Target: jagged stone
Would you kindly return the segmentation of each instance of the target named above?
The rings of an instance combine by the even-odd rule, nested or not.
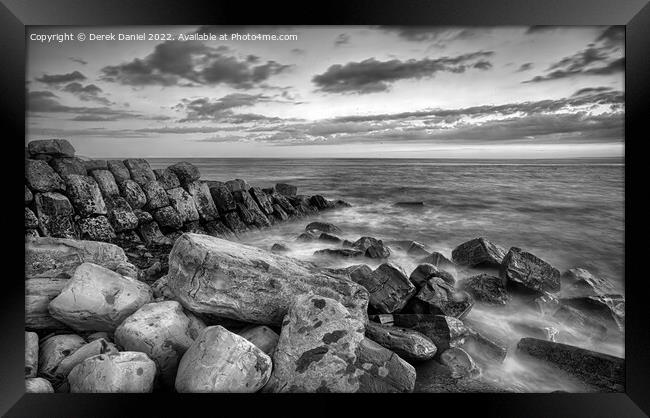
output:
[[[230,229],[236,233],[240,233],[244,232],[248,229],[246,225],[240,218],[236,212],[229,212],[222,215],[223,221]]]
[[[98,185],[96,181],[91,176],[71,175],[66,176],[67,194],[77,214],[82,216],[107,215],[107,208]]]
[[[74,368],[69,374],[70,392],[75,393],[147,393],[152,392],[156,369],[155,364],[145,353],[124,351],[112,354],[101,354],[88,358]]]
[[[245,211],[239,208],[240,217],[247,223],[247,219],[252,218],[253,220],[251,224],[261,228],[271,226],[270,219],[266,217],[248,191],[234,191],[233,195],[236,201],[246,209]]]
[[[38,375],[48,378],[54,378],[56,369],[64,358],[70,355],[76,350],[86,344],[85,340],[81,336],[74,334],[62,334],[51,336],[43,340],[40,345],[38,357],[39,361],[38,371]]]
[[[399,267],[390,263],[384,263],[370,274],[366,274],[362,271],[357,270],[360,274],[356,275],[351,273],[350,276],[352,280],[366,288],[370,295],[370,305],[381,313],[392,313],[401,310],[415,293],[416,289]]]
[[[560,289],[560,275],[559,271],[546,262],[535,256],[516,247],[512,247],[504,258],[501,268],[501,276],[513,285],[537,292],[558,292]]]
[[[101,192],[105,198],[116,196],[119,196],[120,191],[113,175],[109,170],[100,169],[96,169],[91,172],[92,177],[95,179]]]
[[[140,209],[133,209],[133,212],[136,216],[140,225],[148,223],[153,221],[154,219],[151,213],[148,212]]]
[[[215,204],[218,210],[222,214],[234,211],[237,209],[237,206],[231,191],[226,185],[221,184],[219,185],[209,186],[210,193]]]
[[[309,198],[309,204],[319,210],[324,210],[329,209],[333,207],[333,204],[326,199],[322,196],[318,195],[315,195]]]
[[[38,192],[49,192],[64,191],[66,190],[66,186],[62,178],[44,161],[27,159],[25,162],[25,179],[30,188]]]
[[[44,193],[37,193],[35,197],[35,203],[37,216],[42,232],[46,235],[63,238],[76,238],[76,232],[72,220],[72,216],[74,212],[72,205],[65,195],[54,192],[48,192]]]
[[[508,303],[510,299],[510,297],[507,291],[505,280],[499,277],[483,273],[483,274],[478,275],[467,278],[461,282],[460,288],[468,292],[475,300],[494,305],[504,305]]]
[[[200,179],[200,173],[197,167],[190,163],[186,162],[180,162],[175,164],[168,167],[171,171],[175,173],[181,184],[187,184],[196,181]]]
[[[352,244],[352,248],[363,252],[366,257],[373,258],[388,258],[391,254],[389,249],[383,242],[372,237],[361,237],[356,241]]]
[[[297,187],[293,185],[282,183],[278,183],[275,185],[275,189],[279,194],[290,197],[293,197],[297,195]]]
[[[265,215],[271,215],[274,211],[272,203],[267,194],[262,191],[260,187],[252,187],[249,192],[256,202],[260,208],[261,208]]]
[[[146,197],[141,187],[133,180],[128,179],[118,184],[122,195],[133,209],[140,209],[144,207],[147,202]]]
[[[193,182],[187,183],[185,187],[194,200],[195,205],[200,216],[200,219],[204,221],[213,221],[219,219],[219,213],[213,200],[208,186],[205,182],[195,181]]]
[[[289,219],[289,215],[284,211],[280,205],[276,204],[275,204],[271,207],[273,207],[273,215],[274,217],[281,221],[285,221]]]
[[[430,278],[436,277],[440,278],[449,284],[453,286],[455,282],[453,275],[431,264],[424,263],[419,265],[411,274],[409,278],[410,280],[418,289],[424,286]]]
[[[403,311],[404,313],[423,314],[438,314],[455,317],[461,319],[466,316],[474,305],[474,300],[467,292],[454,289],[454,287],[438,277],[431,277],[413,298],[410,299]]]
[[[163,228],[176,229],[180,229],[183,225],[183,219],[176,209],[171,206],[167,206],[157,210],[153,213],[153,217],[158,224]]]
[[[210,235],[216,237],[229,237],[233,235],[233,231],[231,230],[224,224],[220,221],[210,221],[205,223],[206,232]]]
[[[113,196],[115,197],[106,198],[105,200],[108,210],[108,218],[116,233],[132,230],[138,226],[139,222],[138,218],[126,200],[120,196]],[[96,173],[102,170],[96,171],[94,172]]]
[[[32,210],[26,207],[25,210],[25,228],[28,229],[34,229],[38,228],[39,224],[38,219],[34,213],[33,214]]]
[[[147,160],[143,159],[127,159],[123,161],[126,168],[127,168],[130,174],[131,179],[141,186],[141,187],[147,184],[148,182],[156,180],[155,174],[153,172]]]
[[[182,222],[190,222],[199,220],[199,215],[193,198],[184,188],[175,188],[167,191],[168,197],[169,195],[170,204],[178,213]]]
[[[427,337],[416,331],[398,327],[390,326],[372,322],[367,322],[365,335],[373,341],[394,352],[404,359],[420,361],[432,359],[435,355],[437,351],[435,344]]]
[[[25,185],[25,205],[26,205],[30,204],[33,200],[33,194],[27,185]]]
[[[230,180],[225,182],[225,185],[229,188],[231,192],[248,192],[250,188],[249,184],[244,180],[242,179],[233,179],[235,180]]]
[[[74,157],[55,157],[50,160],[49,163],[56,173],[62,178],[70,174],[87,175],[87,171],[83,161],[81,159]]]
[[[29,153],[33,155],[42,154],[61,157],[62,156],[69,157],[73,157],[75,153],[74,147],[65,139],[47,139],[43,140],[36,140],[28,142],[28,147]]]
[[[456,269],[456,266],[454,262],[445,257],[442,253],[438,252],[433,252],[419,261],[419,262],[422,263],[430,264],[443,269]]]
[[[161,186],[159,182],[154,180],[155,181],[150,181],[143,185],[142,189],[146,197],[147,204],[146,202],[145,208],[149,211],[152,211],[170,205],[169,198],[165,189]]]
[[[109,242],[116,238],[116,234],[107,217],[103,216],[98,216],[91,218],[84,218],[78,221],[79,235],[81,239],[96,241],[105,241]]]
[[[507,252],[502,248],[481,237],[466,242],[455,248],[452,252],[452,258],[455,263],[466,266],[475,267],[479,266],[492,267],[499,267]]]
[[[276,192],[275,192],[270,195],[273,204],[280,206],[285,213],[289,216],[295,216],[298,212],[294,206],[290,202],[286,197]]]
[[[85,161],[83,163],[88,173],[91,173],[96,170],[108,170],[108,163],[106,160],[96,159],[95,160],[91,160]]]
[[[176,188],[181,186],[180,182],[177,176],[173,171],[168,168],[163,169],[155,169],[153,170],[157,180],[165,190]]]
[[[108,160],[107,165],[108,169],[113,175],[117,184],[119,185],[123,182],[131,179],[130,173],[128,169],[121,160]]]

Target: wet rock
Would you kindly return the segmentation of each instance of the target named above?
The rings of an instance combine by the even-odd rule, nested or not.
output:
[[[90,330],[95,331],[113,331],[123,320],[152,299],[152,291],[147,285],[134,279],[123,276],[98,265],[90,263],[83,263],[76,269],[73,276],[66,284],[59,295],[50,302],[49,309],[51,316],[78,331]]]
[[[54,378],[56,369],[64,358],[65,358],[81,347],[86,343],[84,339],[78,335],[72,334],[63,334],[59,335],[54,335],[42,341],[40,345],[38,359],[39,363],[38,370],[38,375],[49,378]]]
[[[554,341],[558,333],[558,329],[554,327],[548,326],[542,323],[531,323],[521,321],[523,322],[511,322],[510,325],[512,329],[521,334],[527,337],[531,337],[550,341]]]
[[[112,342],[112,334],[109,333],[104,331],[99,331],[101,332],[94,332],[90,334],[89,334],[85,337],[88,342],[92,342],[99,339],[103,339],[107,341],[108,342]]]
[[[413,242],[409,247],[407,251],[407,255],[411,257],[418,258],[425,257],[429,255],[429,253],[426,249],[424,245],[418,242]]]
[[[270,357],[248,340],[218,325],[205,328],[190,347],[181,360],[178,369],[175,386],[177,391],[181,393],[239,392],[248,393],[254,393],[263,387],[270,377],[272,365]]]
[[[115,346],[115,345],[102,338],[100,338],[83,345],[75,350],[69,355],[63,358],[53,373],[56,381],[63,381],[69,374],[74,367],[81,363],[86,359],[93,356],[101,354],[111,354],[119,352]]]
[[[183,225],[183,219],[176,209],[171,206],[167,206],[157,210],[153,213],[153,217],[155,220],[161,227],[171,229],[180,229]]]
[[[225,185],[229,188],[231,192],[248,192],[250,188],[249,184],[245,181],[247,180],[239,179],[233,179],[235,180],[230,180],[225,182]]]
[[[39,192],[49,192],[64,191],[66,190],[66,186],[62,178],[44,161],[27,159],[29,160],[25,160],[25,179],[28,186],[33,190]]]
[[[318,231],[333,234],[341,234],[342,232],[340,228],[330,223],[322,222],[311,222],[305,227],[305,231],[309,232],[312,231]]]
[[[337,243],[341,242],[341,239],[339,237],[326,233],[321,233],[318,238],[320,241],[324,241],[328,242]]]
[[[436,314],[450,316],[461,319],[467,315],[473,306],[474,302],[473,298],[466,291],[459,291],[440,278],[434,277],[429,279],[414,297],[410,299],[403,311],[406,313],[423,314]]]
[[[306,196],[296,196],[294,197],[288,197],[289,202],[295,207],[297,215],[310,215],[315,214],[318,212],[316,208],[312,207],[309,203],[309,198]]]
[[[484,273],[470,277],[462,281],[460,288],[468,292],[475,300],[489,304],[496,305],[506,305],[510,299],[506,287],[505,280],[499,277],[487,274]]]
[[[365,274],[360,270],[358,275],[351,272],[350,276],[352,280],[358,283],[367,289],[370,295],[370,305],[381,313],[392,313],[401,310],[415,293],[416,289],[399,267],[390,263],[385,263],[381,265],[370,274]]]
[[[321,256],[341,258],[352,258],[361,257],[363,254],[363,252],[357,250],[351,249],[322,249],[314,252],[314,256]],[[302,241],[305,237],[304,238],[302,233],[298,238]]]
[[[251,323],[279,325],[288,308],[298,295],[310,292],[342,301],[355,317],[366,318],[368,295],[363,288],[346,279],[327,275],[312,264],[277,255],[257,248],[209,236],[186,233],[176,240],[169,257],[169,287],[184,307],[196,313],[216,315]]]
[[[460,245],[452,251],[452,258],[455,263],[466,266],[475,267],[499,267],[501,264],[506,254],[505,249],[483,238],[476,238]]]
[[[248,225],[254,226],[255,222],[255,217],[252,212],[248,210],[244,204],[238,202],[236,205],[237,205],[237,212],[241,220]]]
[[[364,337],[364,323],[351,315],[341,304],[332,299],[310,295],[302,295],[292,306],[284,320],[279,340],[274,355],[274,368],[270,379],[263,391],[270,392],[412,392],[415,381],[415,369],[394,353]]]
[[[173,173],[175,173],[181,184],[184,185],[196,181],[200,179],[200,173],[197,167],[190,163],[186,162],[180,162],[175,164],[168,167]]]
[[[203,182],[196,181],[185,184],[187,190],[194,200],[195,205],[202,221],[213,221],[219,219],[219,213],[213,200],[207,184]]]
[[[456,270],[456,264],[450,260],[441,253],[433,251],[432,253],[420,260],[420,264],[421,263],[431,264],[442,269]]]
[[[130,173],[128,169],[121,160],[107,160],[107,168],[113,175],[117,184],[119,185],[126,180],[130,180],[131,178]]]
[[[260,187],[252,187],[249,192],[255,200],[258,205],[266,215],[270,215],[274,212],[273,208],[272,203],[267,194],[262,191]]]
[[[44,154],[59,157],[73,157],[75,153],[74,147],[65,139],[47,139],[43,140],[35,140],[28,143],[28,152],[33,155],[40,154]]]
[[[38,377],[29,378],[25,379],[25,385],[26,393],[54,393],[54,389],[49,381],[43,378]]]
[[[580,297],[599,296],[614,293],[613,287],[607,279],[598,276],[585,269],[579,268],[573,268],[563,273],[561,279],[562,297]]]
[[[127,168],[130,174],[130,178],[142,187],[148,183],[157,179],[147,160],[143,159],[127,159],[123,161],[126,168]]]
[[[34,332],[25,332],[25,377],[36,377],[38,370],[39,339],[38,335]]]
[[[583,313],[584,315],[597,321],[608,327],[621,330],[624,330],[624,298],[620,295],[610,295],[606,296],[596,296],[567,298],[559,299],[560,304],[574,308]],[[616,303],[623,303],[622,309],[616,309]]]
[[[392,326],[394,325],[394,318],[393,314],[377,314],[375,315],[369,315],[369,320],[376,322],[380,324]]]
[[[378,323],[368,322],[366,325],[366,337],[399,355],[402,359],[420,361],[432,359],[436,355],[437,348],[431,340],[419,332],[403,328],[384,325]]]
[[[194,200],[190,194],[182,188],[175,188],[167,191],[169,198],[171,207],[173,207],[178,213],[182,222],[190,222],[199,220],[199,215]],[[164,225],[158,219],[159,224]]]
[[[139,209],[133,209],[133,212],[136,216],[138,220],[138,224],[145,224],[153,221],[154,220],[153,216],[149,212]]]
[[[77,214],[82,216],[107,215],[107,209],[100,190],[97,183],[91,176],[72,175],[66,176],[67,194]]]
[[[25,208],[25,223],[24,225],[26,229],[34,229],[38,228],[39,224],[38,220],[36,216],[32,211],[32,210],[26,207]]]
[[[333,204],[322,196],[320,195],[315,195],[309,198],[309,204],[319,210],[324,210],[329,209],[333,207]],[[327,232],[329,231],[324,231]]]
[[[79,233],[80,238],[86,240],[109,242],[116,238],[116,234],[107,217],[103,216],[98,216],[91,218],[85,218],[78,221]]]
[[[108,170],[108,164],[106,160],[88,160],[90,161],[85,161],[83,162],[84,166],[88,173],[92,173],[96,170]]]
[[[157,221],[152,222],[144,223],[138,229],[142,238],[147,245],[156,244],[167,244],[172,245],[171,241],[161,232]]]
[[[456,283],[453,275],[439,268],[434,265],[425,263],[420,265],[414,269],[409,278],[409,279],[418,289],[422,287],[426,284],[429,279],[436,277],[441,279],[447,283],[452,286]]]
[[[522,338],[517,345],[518,350],[531,356],[548,362],[590,384],[604,391],[621,392],[625,390],[625,361],[621,358],[564,344],[532,338]]]
[[[292,205],[288,198],[281,194],[274,192],[270,196],[274,206],[280,206],[281,208],[289,217],[297,215],[298,213],[297,209]]]
[[[142,190],[146,197],[147,202],[145,206],[148,211],[152,211],[163,207],[170,206],[169,198],[166,191],[159,182],[154,180],[155,181],[150,181],[142,185]]]
[[[379,259],[386,258],[390,257],[390,250],[383,242],[372,237],[362,237],[352,244],[352,248],[363,252],[366,257]]]
[[[69,200],[62,194],[54,192],[47,192],[45,193],[36,193],[35,200],[36,212],[42,232],[45,235],[61,238],[75,238],[77,235],[72,221],[72,217],[74,210]]]
[[[578,330],[582,333],[590,336],[595,339],[602,339],[607,333],[607,327],[597,320],[597,319],[587,316],[579,310],[567,305],[560,304],[560,305],[553,315],[553,318],[565,325],[572,327]]]
[[[108,218],[115,232],[122,232],[135,229],[139,225],[139,220],[126,200],[120,196],[115,196],[106,199],[105,201],[108,209]],[[100,172],[101,170],[96,172]]]
[[[180,181],[177,176],[173,171],[168,168],[163,169],[155,169],[153,170],[157,180],[164,189],[168,190],[176,188],[181,187]]]
[[[546,292],[545,291],[542,295],[535,298],[527,304],[532,308],[532,309],[543,316],[552,316],[557,310],[560,306],[559,300],[554,296]]]
[[[147,202],[146,197],[142,189],[135,181],[126,179],[121,183],[119,183],[119,187],[122,195],[133,209],[140,209],[144,207]]]
[[[271,248],[271,252],[276,253],[283,253],[288,252],[291,250],[286,245],[279,243],[275,243]]]
[[[84,162],[78,158],[74,157],[58,157],[56,158],[52,158],[49,162],[50,165],[58,175],[62,178],[70,174],[87,175],[87,171],[84,165]]]
[[[33,200],[33,194],[27,185],[25,185],[25,205],[26,205],[30,204]]]
[[[233,196],[230,190],[227,186],[223,185],[219,185],[217,186],[209,186],[209,190],[213,200],[218,210],[221,214],[234,211],[237,209],[237,206]]]
[[[269,327],[262,325],[260,326],[256,326],[248,327],[237,333],[239,335],[252,343],[270,357],[272,357],[279,339],[279,335]]]
[[[450,368],[452,378],[460,378],[467,377],[472,378],[480,375],[480,370],[470,355],[462,348],[452,347],[443,352],[440,356],[440,362]]]
[[[273,207],[273,211],[272,215],[276,218],[281,221],[285,221],[289,219],[289,215],[285,212],[281,206],[277,204],[275,204],[271,207]]]
[[[279,194],[290,197],[293,197],[297,195],[297,188],[296,186],[284,183],[278,183],[275,185],[275,189]]]
[[[124,351],[112,354],[102,354],[90,357],[74,368],[69,374],[70,392],[75,393],[147,393],[152,392],[156,369],[155,364],[145,353]]]
[[[100,169],[92,171],[92,177],[95,179],[102,194],[105,197],[119,196],[120,192],[118,186],[112,173],[108,170],[98,170]]]
[[[248,230],[248,228],[244,222],[241,219],[236,212],[229,212],[221,215],[224,223],[230,229],[236,233],[242,233]]]
[[[128,317],[115,329],[115,341],[126,350],[146,353],[156,364],[158,372],[162,377],[163,382],[169,386],[173,386],[179,362],[181,358],[205,326],[202,321],[196,320],[192,321],[183,311],[182,307],[177,301],[164,301],[146,304]]]
[[[306,242],[310,242],[315,240],[316,238],[314,234],[307,232],[303,232],[305,233],[301,233],[296,239],[297,241]],[[363,254],[359,252],[359,255]]]
[[[267,227],[271,225],[269,218],[266,217],[253,198],[247,191],[234,191],[233,195],[238,204],[240,216],[246,223],[252,219],[251,225],[252,224],[258,227]],[[240,208],[239,204],[243,205]]]
[[[535,256],[516,247],[512,247],[504,258],[501,268],[501,276],[508,280],[510,284],[530,290],[540,292],[544,291],[549,292],[558,292],[560,289],[560,275],[559,271],[544,261]]]
[[[233,231],[220,221],[210,221],[205,223],[205,229],[208,235],[215,237],[226,238],[233,236]]]

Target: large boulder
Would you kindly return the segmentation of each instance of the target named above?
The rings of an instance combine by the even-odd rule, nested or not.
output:
[[[414,297],[409,300],[403,312],[417,314],[436,314],[450,316],[461,319],[466,316],[474,305],[474,300],[467,292],[456,290],[454,287],[438,277],[434,277],[429,279]]]
[[[127,159],[123,161],[125,166],[129,171],[131,179],[137,183],[141,186],[143,186],[149,182],[156,180],[155,174],[153,172],[147,160],[143,159]]]
[[[61,382],[67,377],[73,368],[88,358],[100,354],[113,354],[118,352],[117,346],[103,338],[98,338],[82,346],[75,350],[69,355],[63,358],[53,373],[54,373],[55,381]]]
[[[38,218],[38,222],[44,235],[62,238],[76,238],[76,233],[72,219],[74,212],[72,205],[65,195],[55,192],[46,192],[44,193],[36,193],[35,199],[36,213]]]
[[[82,216],[107,215],[107,208],[98,185],[96,181],[91,176],[73,175],[66,176],[67,194],[77,213]]]
[[[613,286],[606,278],[598,276],[587,270],[582,268],[573,268],[568,270],[561,275],[561,293],[563,297],[583,297],[600,296],[615,293]]]
[[[146,183],[142,185],[142,189],[146,197],[147,202],[145,206],[146,210],[150,211],[164,207],[169,205],[169,198],[165,190],[158,181],[154,180]]]
[[[423,258],[418,262],[423,263],[431,264],[439,268],[444,269],[448,269],[455,270],[456,266],[454,262],[450,260],[441,253],[439,252],[432,252],[432,253]]]
[[[108,210],[108,218],[116,233],[135,229],[139,225],[139,220],[137,216],[133,211],[131,207],[125,199],[119,195],[106,198],[105,200]],[[99,170],[94,173],[102,172]]]
[[[145,194],[140,186],[133,180],[128,179],[118,184],[122,195],[133,209],[140,209],[144,207],[147,202]]]
[[[365,335],[372,340],[386,348],[394,352],[404,359],[409,360],[422,361],[431,359],[435,356],[437,349],[433,342],[427,337],[416,331],[398,327],[385,325],[369,321],[366,325],[366,330]]]
[[[107,217],[103,216],[96,216],[98,217],[85,218],[78,221],[79,235],[81,239],[97,241],[104,241],[109,242],[116,238],[116,234]]]
[[[147,393],[152,392],[156,369],[155,364],[145,353],[125,351],[119,353],[95,355],[86,359],[72,369],[68,376],[71,393]]]
[[[240,216],[247,224],[250,217],[252,220],[251,224],[261,228],[270,226],[271,224],[269,220],[257,204],[248,191],[234,191],[233,195],[238,204],[241,204],[245,211],[240,209]]]
[[[72,157],[76,153],[74,148],[66,139],[46,139],[44,140],[33,140],[28,143],[28,150],[31,155],[44,154],[54,156]]]
[[[33,378],[29,378],[25,379],[25,387],[26,393],[54,393],[54,390],[50,382],[46,379],[39,377],[35,377]]]
[[[508,280],[509,284],[537,292],[558,292],[560,289],[560,274],[558,270],[543,260],[535,256],[516,247],[512,247],[503,260],[501,268],[501,276]]]
[[[460,284],[460,289],[461,289],[467,292],[476,300],[487,304],[498,305],[506,305],[510,299],[510,297],[507,291],[505,280],[499,277],[484,273],[464,279]]]
[[[30,188],[38,192],[47,192],[64,191],[66,190],[66,186],[63,180],[45,161],[29,159],[25,161],[25,179]]]
[[[440,268],[432,264],[425,263],[419,265],[414,269],[409,278],[410,280],[418,289],[422,287],[427,283],[429,279],[436,277],[441,279],[452,286],[455,284],[455,279],[452,274],[447,272]]]
[[[282,183],[278,183],[275,185],[275,189],[279,194],[290,197],[293,197],[297,195],[297,187],[293,185]]]
[[[266,215],[270,215],[274,212],[273,205],[269,196],[258,187],[252,187],[249,192],[253,198],[254,198],[258,205]]]
[[[175,173],[181,184],[185,185],[186,184],[196,181],[200,179],[200,173],[197,167],[190,163],[186,162],[179,162],[175,164],[168,167],[173,173]]]
[[[123,161],[119,160],[107,160],[107,168],[113,175],[117,184],[120,184],[126,180],[130,180],[131,178],[130,173],[127,167],[125,166]]]
[[[223,214],[223,213],[235,211],[237,208],[237,206],[231,191],[226,185],[210,185],[209,187],[210,193],[215,204],[219,212]]]
[[[416,289],[401,269],[396,265],[389,263],[384,263],[370,274],[365,274],[351,275],[352,280],[366,288],[370,294],[369,298],[371,306],[382,313],[392,313],[401,310],[415,293]]]
[[[49,163],[52,168],[63,178],[70,174],[86,175],[87,171],[82,160],[78,158],[74,157],[58,157],[50,160]]]
[[[573,307],[588,316],[601,322],[611,328],[616,328],[622,331],[624,330],[625,316],[625,298],[621,295],[604,295],[602,296],[588,296],[559,299],[559,302],[564,305]]]
[[[183,225],[183,219],[179,213],[175,208],[171,206],[167,206],[157,210],[153,213],[153,217],[157,223],[159,225],[164,228],[171,229],[180,229]]]
[[[412,392],[415,382],[415,369],[394,353],[364,337],[364,323],[351,315],[345,307],[335,300],[307,294],[297,299],[284,319],[279,341],[274,354],[274,369],[265,391],[274,392]]]
[[[279,335],[269,327],[262,325],[258,326],[254,326],[248,327],[238,332],[238,334],[252,343],[270,357],[272,357],[279,339]]]
[[[225,225],[229,227],[233,232],[238,233],[245,232],[248,228],[236,212],[227,212],[229,213],[222,214],[222,218]]]
[[[481,237],[466,242],[461,244],[452,251],[452,258],[455,263],[466,266],[475,267],[499,267],[506,254],[505,249]]]
[[[271,373],[272,363],[270,357],[252,343],[240,336],[231,332],[219,325],[204,328],[195,341],[185,353],[179,364],[175,385],[177,391],[183,393],[201,393],[220,392],[253,393],[262,388],[267,382]]]
[[[113,331],[127,317],[144,305],[152,300],[152,291],[146,284],[131,278],[126,277],[93,263],[83,263],[76,269],[73,276],[66,284],[59,295],[50,302],[49,309],[51,316],[78,331]]]
[[[115,196],[119,196],[120,191],[114,176],[109,170],[98,169],[91,172],[92,177],[95,179],[102,194],[106,198]]]
[[[231,192],[243,192],[241,191],[247,192],[251,188],[250,187],[247,181],[242,179],[233,179],[235,180],[230,180],[225,182],[225,185],[229,188]]]
[[[166,190],[169,197],[170,204],[178,213],[183,223],[195,221],[199,220],[199,215],[193,197],[184,189],[179,187],[174,189]]]
[[[615,392],[623,392],[625,388],[625,359],[569,345],[533,338],[522,338],[517,345],[518,350],[531,356],[548,362],[563,370],[577,377],[584,382],[594,386],[602,391]]]
[[[179,187],[181,187],[180,181],[174,172],[168,168],[163,169],[157,169],[153,170],[157,180],[164,189],[167,190]]]
[[[205,235],[186,233],[177,239],[169,256],[168,282],[170,288],[184,307],[196,313],[216,315],[252,323],[278,325],[297,296],[309,292],[341,301],[355,317],[365,320],[368,300],[368,294],[363,288],[344,278],[330,276],[309,263],[278,255],[253,247]]]
[[[187,183],[185,187],[194,200],[195,205],[202,221],[211,221],[219,219],[219,213],[212,198],[209,187],[206,183],[198,181]]]
[[[115,331],[115,341],[126,350],[146,353],[156,363],[158,372],[166,385],[173,387],[179,361],[205,326],[202,321],[192,316],[188,316],[184,313],[181,305],[175,301],[163,301],[155,303],[146,304],[124,320]]]
[[[25,377],[36,377],[38,370],[39,339],[38,335],[34,332],[25,332]]]
[[[70,355],[86,343],[84,339],[78,335],[74,334],[62,334],[51,336],[43,340],[40,345],[38,359],[38,375],[49,378],[54,378],[56,369],[64,358]]]

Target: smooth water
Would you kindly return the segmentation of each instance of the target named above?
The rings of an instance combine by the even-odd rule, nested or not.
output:
[[[371,236],[385,240],[415,240],[450,257],[452,248],[474,237],[484,237],[506,248],[517,246],[547,261],[562,272],[573,267],[582,267],[607,278],[618,293],[624,294],[624,166],[621,160],[569,160],[511,161],[367,159],[207,159],[185,159],[200,168],[203,180],[245,179],[252,185],[268,187],[282,181],[298,186],[300,194],[321,194],[330,199],[342,199],[352,203],[352,207],[323,213],[315,217],[277,225],[271,228],[246,234],[240,237],[242,242],[268,249],[274,242],[282,242],[292,248],[291,256],[339,266],[354,263],[317,261],[312,255],[315,250],[335,246],[321,243],[298,244],[295,239],[309,221],[318,220],[334,223],[343,230],[342,237],[353,241],[362,236]],[[522,391],[583,390],[567,377],[540,378],[527,361],[518,361],[515,355],[510,355],[500,370],[484,372],[503,386]],[[525,314],[475,307],[467,318],[507,342],[512,352],[520,336],[509,325],[514,314],[524,320]],[[581,346],[623,357],[623,340],[605,344],[585,339]],[[397,252],[390,260],[401,265],[408,274],[418,263]],[[424,201],[423,208],[393,207],[397,201]],[[152,168],[163,168],[181,159],[151,159]]]

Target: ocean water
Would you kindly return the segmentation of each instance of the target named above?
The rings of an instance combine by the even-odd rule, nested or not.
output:
[[[607,278],[617,293],[624,294],[624,165],[621,159],[512,161],[368,159],[207,159],[182,159],[196,165],[201,170],[203,180],[245,179],[252,185],[268,187],[282,181],[298,186],[299,194],[321,194],[328,198],[347,200],[353,206],[242,235],[239,239],[245,243],[268,249],[275,242],[286,243],[292,250],[290,255],[332,266],[343,266],[355,263],[313,258],[314,250],[334,246],[321,243],[299,244],[295,239],[313,219],[331,222],[343,229],[342,237],[353,241],[362,236],[370,236],[385,240],[414,240],[425,244],[429,250],[441,252],[450,258],[452,248],[475,237],[484,237],[506,248],[517,246],[547,261],[562,272],[573,267],[582,267]],[[581,386],[567,376],[539,378],[540,371],[528,361],[509,354],[505,364],[493,370],[487,369],[483,372],[502,386],[521,391],[582,390]],[[513,349],[521,335],[510,326],[513,317],[525,318],[524,314],[507,310],[492,310],[475,307],[467,317],[472,323],[498,337]],[[605,343],[584,337],[573,344],[620,356],[624,355],[622,338]],[[402,254],[396,253],[390,258],[409,274],[418,263]],[[153,168],[163,168],[181,159],[149,159]],[[394,207],[397,201],[424,201],[423,208]],[[571,330],[578,334],[583,330]]]

